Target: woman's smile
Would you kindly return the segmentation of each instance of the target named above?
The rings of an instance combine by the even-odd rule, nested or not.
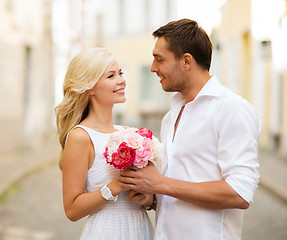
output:
[[[114,93],[121,94],[125,94],[125,88],[122,88],[118,89],[112,92]]]

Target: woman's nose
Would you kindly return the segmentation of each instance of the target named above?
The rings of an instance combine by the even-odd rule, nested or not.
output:
[[[124,77],[123,76],[119,76],[118,79],[118,84],[125,84],[126,81]]]

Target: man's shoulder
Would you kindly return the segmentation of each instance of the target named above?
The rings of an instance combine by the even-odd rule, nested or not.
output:
[[[254,108],[249,101],[236,93],[225,87],[222,87],[221,101],[224,107],[229,108],[247,108],[254,109]]]
[[[230,119],[231,122],[243,122],[248,120],[248,119],[252,122],[256,123],[256,125],[260,126],[260,121],[257,113],[255,109],[248,100],[237,94],[226,88],[223,92],[222,99],[222,103],[220,109],[218,109],[218,117],[219,115],[222,121],[223,122],[227,122],[227,119]]]

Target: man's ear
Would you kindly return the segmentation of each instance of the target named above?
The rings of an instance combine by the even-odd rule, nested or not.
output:
[[[194,60],[192,55],[188,53],[185,53],[183,56],[184,66],[186,69],[190,69],[193,62],[193,60]]]

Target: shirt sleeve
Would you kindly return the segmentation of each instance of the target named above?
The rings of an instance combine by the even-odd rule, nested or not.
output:
[[[253,196],[259,181],[259,174],[258,170],[259,166],[258,159],[258,146],[257,142],[260,131],[260,121],[253,107],[245,100],[241,98],[228,102],[224,108],[219,123],[218,134],[219,138],[218,145],[218,163],[221,169],[224,180],[246,201],[251,204]]]

